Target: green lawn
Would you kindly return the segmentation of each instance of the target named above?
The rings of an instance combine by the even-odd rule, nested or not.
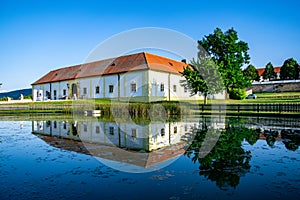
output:
[[[300,103],[300,92],[281,92],[279,93],[256,93],[257,97],[257,99],[253,99],[235,100],[230,99],[224,100],[208,100],[208,103],[219,104],[217,103],[224,104],[222,103],[231,104],[236,104],[261,103]],[[198,103],[203,104],[203,100],[199,100],[201,101],[188,101],[186,102],[193,103]]]
[[[264,92],[266,93],[256,93],[257,97],[260,98],[290,98],[288,99],[294,98],[298,98],[296,97],[300,98],[300,92],[280,92],[270,93]]]
[[[278,93],[258,93],[256,94],[258,98],[256,99],[233,100],[232,99],[224,100],[208,100],[208,104],[212,103],[215,104],[237,104],[268,103],[300,103],[300,92],[282,92]],[[47,101],[43,102],[21,103],[17,104],[20,105],[26,105],[30,104],[37,105],[51,105],[55,104],[57,105],[76,104],[76,101],[68,100],[63,100],[61,101]],[[116,104],[125,103],[129,103],[127,102],[122,102],[112,101],[109,99],[97,99],[95,100],[91,99],[93,100],[78,100],[78,103],[82,104],[84,101],[88,104],[89,103],[94,103],[98,105],[104,104],[109,105],[112,103]],[[197,104],[202,104],[204,103],[203,99],[198,101],[183,101],[181,102],[185,102]],[[141,102],[140,102],[136,104],[145,104]],[[177,101],[172,101],[175,102],[179,102]]]

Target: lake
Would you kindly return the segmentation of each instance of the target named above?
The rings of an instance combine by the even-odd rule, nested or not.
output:
[[[181,117],[171,120],[162,119],[149,121],[137,120],[125,120],[116,122],[110,119],[91,117],[74,118],[74,116],[28,115],[24,116],[0,116],[0,199],[298,199],[300,195],[300,118],[246,117],[198,116]]]

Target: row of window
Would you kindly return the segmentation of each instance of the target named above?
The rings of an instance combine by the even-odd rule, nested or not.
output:
[[[164,92],[164,86],[163,82],[160,86],[160,91],[163,92]],[[173,92],[177,92],[177,85],[173,85]],[[184,88],[184,92],[186,93],[187,92],[187,88],[185,86]]]
[[[109,133],[110,135],[114,135],[114,127],[109,127]],[[132,129],[132,137],[136,137],[137,135],[137,131],[136,129]],[[161,130],[161,136],[164,136],[165,134],[165,130],[163,127]],[[100,127],[98,126],[96,126],[96,133],[100,133]],[[176,134],[177,132],[177,126],[175,126],[174,129],[173,133]],[[87,132],[87,126],[88,125],[84,124],[84,131]],[[57,123],[58,122],[54,121],[54,128],[57,128]],[[65,129],[67,128],[66,123],[63,124],[63,125],[64,130]],[[47,127],[49,126],[48,122],[46,123]],[[187,126],[185,126],[185,130],[187,130]],[[50,121],[49,122],[50,124]]]
[[[131,137],[136,138],[137,136],[137,129],[133,128],[132,130],[131,128]],[[114,130],[115,128],[111,126],[109,128],[109,133],[110,135],[114,135]],[[163,138],[165,135],[165,130],[163,127],[160,131],[160,134]],[[96,126],[96,129],[95,131],[98,135],[100,132],[100,126]],[[172,133],[177,134],[177,126],[175,126]],[[85,123],[83,128],[85,133],[86,131],[87,133],[87,129],[88,129],[86,124]],[[55,120],[54,123],[54,128],[57,128],[57,124]],[[67,127],[66,123],[64,123],[63,126],[64,129],[68,128]],[[48,121],[46,125],[48,128],[50,125],[50,121]],[[185,131],[187,131],[187,125],[185,125]]]
[[[132,83],[131,86],[131,92],[136,92],[137,90],[136,83]],[[109,85],[108,90],[109,93],[113,93],[114,91],[114,85]],[[100,93],[100,88],[101,87],[97,86],[95,88],[95,93],[98,94]],[[83,94],[86,95],[87,93],[87,88],[83,88]]]
[[[137,90],[137,85],[136,83],[132,83],[131,86],[131,92],[136,92]],[[114,85],[109,85],[109,93],[113,93],[114,91]],[[163,92],[164,92],[165,88],[163,83],[161,84],[160,85],[160,91]],[[100,92],[100,87],[98,86],[96,86],[95,91],[96,94],[99,94]],[[173,85],[173,92],[177,92],[177,85]],[[87,94],[87,88],[83,88],[83,93],[84,95]],[[187,92],[187,88],[185,86],[184,88],[184,92]]]
[[[137,137],[137,129],[132,129],[131,132],[131,136],[133,137]],[[109,133],[110,135],[114,135],[114,127],[110,126],[112,127],[109,127]],[[161,136],[163,137],[165,134],[165,130],[163,127],[160,132]],[[100,133],[100,127],[98,126],[96,126],[96,133]],[[177,126],[175,126],[173,132],[175,134],[177,134]],[[87,125],[84,124],[84,131],[87,132]]]
[[[136,83],[132,83],[131,86],[131,92],[135,92],[137,91],[137,87]],[[114,85],[109,85],[109,93],[113,93],[114,91]],[[97,86],[95,88],[95,93],[98,94],[100,93],[100,88],[101,87]],[[164,92],[165,88],[164,90],[164,86],[163,82],[160,86],[160,91],[163,92]],[[173,92],[177,92],[177,85],[173,85]],[[87,93],[87,88],[85,88],[87,87],[83,88],[83,94],[86,95]],[[55,100],[57,96],[57,91],[55,90],[53,91],[54,97]],[[67,94],[67,92],[65,88],[63,91],[63,96],[66,96]],[[185,87],[184,86],[184,90],[185,94],[187,92],[187,88]]]

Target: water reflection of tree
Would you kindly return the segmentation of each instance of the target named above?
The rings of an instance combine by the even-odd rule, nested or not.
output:
[[[249,163],[251,158],[250,151],[245,151],[242,147],[242,143],[244,139],[250,144],[252,145],[258,140],[259,136],[256,131],[251,129],[235,126],[227,126],[224,130],[220,130],[221,134],[218,141],[212,150],[203,158],[199,157],[199,150],[204,140],[207,130],[206,128],[202,130],[196,130],[196,134],[194,139],[189,148],[186,152],[186,155],[191,158],[194,163],[199,162],[200,166],[200,172],[199,174],[217,183],[215,184],[222,189],[226,189],[229,187],[236,187],[239,183],[240,177],[246,174],[250,169],[250,165]]]
[[[300,132],[296,130],[286,129],[285,129],[280,132],[275,130],[265,130],[264,133],[267,143],[270,147],[274,147],[274,145],[277,140],[281,140],[284,144],[287,149],[290,150],[294,151],[298,149],[300,145]]]

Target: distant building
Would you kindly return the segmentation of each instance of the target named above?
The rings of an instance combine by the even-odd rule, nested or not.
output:
[[[265,68],[257,68],[258,74],[260,78],[259,82],[260,80],[260,82],[263,81],[268,81],[270,80],[266,79],[263,78],[263,74],[265,70]],[[276,77],[273,79],[280,79],[280,71],[281,67],[275,67],[273,68],[275,73],[276,73]]]
[[[149,53],[143,52],[134,54],[117,57],[58,69],[51,71],[36,81],[32,85],[32,93],[33,101],[42,101],[46,99],[54,100],[63,99],[87,99],[91,98],[100,99],[134,100],[138,101],[147,102],[166,100],[196,100],[204,97],[198,95],[190,96],[190,92],[181,84],[186,79],[180,74],[187,65],[185,61],[178,61]]]

